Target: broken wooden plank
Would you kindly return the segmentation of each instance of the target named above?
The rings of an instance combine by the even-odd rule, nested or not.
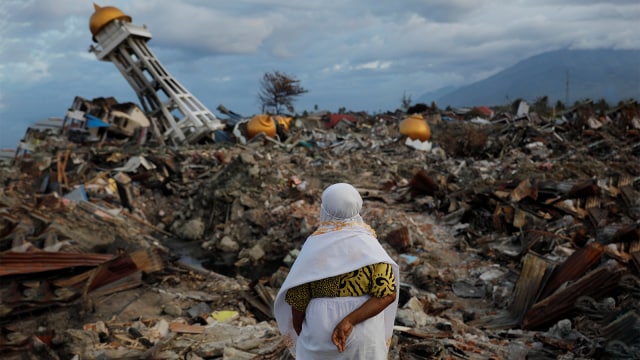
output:
[[[619,278],[627,272],[626,268],[622,267],[615,261],[611,261],[604,264],[583,276],[563,289],[559,290],[533,305],[524,318],[521,324],[522,329],[538,329],[556,322],[560,319],[567,316],[574,308],[574,304],[579,297],[584,295],[589,296],[596,294],[603,296],[618,287]]]
[[[596,242],[592,242],[585,247],[576,250],[572,255],[567,258],[563,264],[559,266],[554,270],[539,299],[543,299],[547,297],[555,291],[563,284],[569,281],[572,281],[580,277],[601,259],[604,252],[603,246]]]
[[[133,274],[140,271],[129,255],[125,255],[121,256],[102,264],[91,271],[91,274],[84,287],[84,294],[89,293],[108,284],[116,282]]]
[[[516,284],[513,296],[513,300],[507,312],[491,317],[483,318],[472,322],[473,326],[481,326],[492,329],[509,328],[515,327],[519,325],[524,317],[536,300],[550,266],[547,260],[541,257],[531,253],[527,253],[523,259],[523,263],[522,270]]]
[[[40,252],[31,252],[25,253],[8,251],[0,253],[0,276],[24,274],[29,274],[62,269],[85,266],[89,266],[93,267],[101,264],[114,258],[114,255],[108,254],[80,253],[48,252],[44,251]]]
[[[524,256],[523,263],[523,268],[515,287],[514,296],[514,300],[509,309],[510,313],[513,314],[518,323],[520,322],[526,313],[536,300],[541,288],[545,276],[548,272],[550,265],[544,258],[528,253]]]
[[[127,290],[135,288],[142,285],[142,273],[138,271],[131,274],[105,284],[99,287],[93,289],[89,292],[91,296],[102,296]]]

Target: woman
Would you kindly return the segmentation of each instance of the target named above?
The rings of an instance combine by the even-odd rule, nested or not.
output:
[[[320,359],[364,359],[369,360],[386,359],[391,339],[398,301],[399,268],[376,239],[374,230],[364,222],[359,214],[363,202],[357,190],[349,184],[339,183],[330,186],[323,192],[322,197],[319,228],[307,239],[276,297],[274,311],[278,326],[290,349],[297,359],[307,360]]]

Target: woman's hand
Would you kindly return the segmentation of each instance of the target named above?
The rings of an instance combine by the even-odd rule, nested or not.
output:
[[[340,321],[333,331],[332,335],[332,339],[333,343],[337,346],[339,352],[343,352],[346,345],[346,342],[351,333],[353,329],[353,325],[346,316],[342,321]]]
[[[378,314],[388,306],[393,303],[396,297],[396,293],[382,297],[371,297],[362,305],[348,315],[336,325],[332,334],[332,341],[337,347],[339,352],[343,352],[346,345],[346,341],[351,333],[355,325],[368,319]]]

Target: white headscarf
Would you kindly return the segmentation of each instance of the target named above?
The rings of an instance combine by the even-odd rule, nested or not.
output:
[[[320,218],[320,222],[338,221],[345,222],[357,221],[358,222],[364,222],[359,214],[362,207],[363,201],[359,193],[352,185],[344,183],[338,183],[330,186],[323,192],[322,197]]]
[[[285,300],[286,292],[293,287],[313,281],[335,276],[359,269],[364,266],[382,262],[391,264],[394,271],[398,292],[400,282],[398,265],[392,260],[377,240],[374,230],[364,222],[359,213],[362,207],[363,201],[358,192],[353,186],[345,183],[339,183],[330,186],[323,192],[319,227],[305,242],[298,256],[277,295],[274,305],[274,314],[280,331],[286,341],[291,353],[295,355],[295,345],[298,337],[293,327],[291,307]],[[396,294],[396,300],[384,310],[385,337],[388,345],[391,338],[400,294]]]

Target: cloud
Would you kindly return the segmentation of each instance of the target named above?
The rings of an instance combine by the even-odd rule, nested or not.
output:
[[[59,7],[53,6],[48,2],[36,5],[34,1],[8,1],[2,5],[0,25],[0,48],[1,60],[4,64],[0,69],[0,78],[3,82],[15,86],[24,86],[41,82],[52,77],[53,62],[69,59],[66,55],[75,53],[74,44],[78,44],[79,32],[82,22],[79,17],[74,16],[66,17],[59,11],[69,5],[69,1],[56,2]],[[53,27],[46,27],[42,24],[51,24]],[[58,21],[50,20],[57,17]],[[47,22],[46,15],[50,15]]]
[[[153,41],[156,46],[182,49],[186,51],[196,51],[203,55],[232,54],[250,54],[258,51],[266,39],[272,34],[274,27],[274,19],[263,16],[254,16],[238,15],[220,10],[209,3],[169,2],[163,2],[163,6],[154,6],[154,2],[143,1],[135,3],[127,13],[140,15],[132,15],[134,23],[144,22],[154,37]]]
[[[349,71],[370,70],[372,71],[389,69],[393,63],[390,61],[383,61],[377,60],[373,61],[352,65],[344,63],[340,64],[334,64],[333,66],[329,67],[323,69],[324,72],[344,72]]]
[[[295,105],[310,108],[317,104],[324,108],[352,107],[360,109],[395,108],[406,91],[416,98],[422,93],[451,85],[461,85],[489,76],[530,56],[561,48],[589,49],[594,48],[639,49],[640,39],[636,30],[640,12],[637,0],[571,0],[560,2],[548,0],[522,0],[509,2],[494,0],[408,0],[397,2],[353,0],[329,0],[321,2],[280,0],[247,0],[225,1],[195,0],[112,0],[95,2],[102,6],[115,6],[131,16],[135,24],[146,24],[153,37],[148,44],[167,70],[209,107],[214,108],[220,103],[242,113],[250,113],[259,108],[256,99],[258,81],[265,72],[279,70],[296,76],[309,91]],[[92,43],[88,20],[94,11],[92,2],[72,0],[1,0],[0,5],[0,91],[1,97],[0,119],[19,118],[25,122],[48,113],[60,115],[76,95],[87,97],[112,95],[123,100],[136,101],[136,95],[112,63],[98,61],[87,49]],[[47,102],[37,102],[37,98],[48,98]]]

